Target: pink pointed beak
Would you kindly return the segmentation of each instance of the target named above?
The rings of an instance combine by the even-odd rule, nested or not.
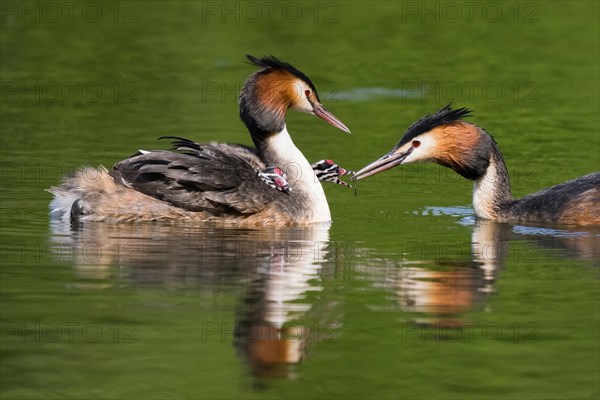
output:
[[[352,180],[360,180],[379,173],[394,167],[403,163],[403,162],[412,152],[414,148],[412,146],[408,151],[397,152],[393,151],[387,154],[375,161],[371,163],[364,167],[360,170],[353,176]]]
[[[351,133],[349,129],[336,117],[331,113],[324,108],[322,104],[318,103],[311,103],[313,107],[313,113],[317,116],[328,122],[329,124],[348,133]]]

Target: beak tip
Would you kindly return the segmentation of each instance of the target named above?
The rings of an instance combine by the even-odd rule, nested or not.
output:
[[[366,178],[375,175],[399,165],[401,165],[406,157],[411,152],[405,152],[403,153],[389,153],[385,155],[379,159],[369,164],[358,171],[353,175],[352,180],[354,181]]]
[[[347,127],[336,117],[331,113],[324,108],[322,104],[313,104],[313,108],[312,113],[316,116],[324,120],[333,126],[348,133],[351,133],[348,127]]]
[[[332,123],[331,121],[326,121],[328,122],[335,127],[349,134],[351,134],[351,132],[349,128],[344,125],[341,121],[337,120],[336,123]]]

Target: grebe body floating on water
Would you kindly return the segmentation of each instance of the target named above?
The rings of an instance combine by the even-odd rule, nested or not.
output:
[[[285,118],[288,108],[317,116],[343,131],[350,132],[346,126],[322,106],[313,83],[307,76],[291,65],[272,56],[260,58],[247,56],[249,63],[260,68],[245,81],[239,97],[240,117],[250,132],[255,148],[234,144],[209,143],[201,144],[182,138],[174,138],[174,151],[141,151],[129,158],[116,164],[111,171],[100,168],[84,168],[64,180],[62,185],[49,189],[55,196],[51,204],[52,215],[84,221],[107,221],[111,222],[184,220],[237,225],[305,225],[330,221],[331,217],[324,191],[311,165],[292,141],[286,127]],[[279,176],[284,180],[278,184],[263,175],[276,167],[286,170],[291,184],[287,186],[284,174]]]
[[[592,173],[517,199],[511,195],[509,176],[503,157],[494,139],[482,128],[461,119],[470,114],[470,110],[464,108],[453,110],[447,105],[436,113],[424,117],[410,126],[398,144],[387,154],[366,166],[356,173],[353,179],[363,179],[402,164],[432,161],[449,168],[468,179],[474,181],[473,206],[477,217],[501,222],[516,223],[532,222],[539,223],[582,225],[600,225],[600,172]]]

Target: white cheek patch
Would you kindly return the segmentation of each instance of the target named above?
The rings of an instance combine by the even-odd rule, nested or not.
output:
[[[292,105],[291,108],[297,111],[308,113],[313,113],[313,108],[307,98],[305,94],[306,90],[310,90],[307,85],[300,81],[294,82],[294,93],[292,101]]]
[[[306,97],[305,97],[303,98],[302,98],[291,107],[293,109],[301,112],[313,114],[313,108],[312,106]]]
[[[419,147],[414,147],[410,155],[405,158],[403,164],[423,161],[430,160],[434,153],[436,142],[432,135],[429,133],[425,133],[414,138],[411,142],[406,144],[408,150],[412,146],[412,142],[419,141],[420,143]]]

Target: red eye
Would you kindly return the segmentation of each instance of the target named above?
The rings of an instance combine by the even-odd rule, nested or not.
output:
[[[281,176],[282,174],[283,176],[283,171],[279,168],[275,168],[274,171],[277,174]]]
[[[413,140],[412,142],[412,146],[416,148],[420,146],[421,142],[417,140]]]
[[[305,90],[305,93],[306,97],[310,97],[309,96],[311,92],[310,90]]]

